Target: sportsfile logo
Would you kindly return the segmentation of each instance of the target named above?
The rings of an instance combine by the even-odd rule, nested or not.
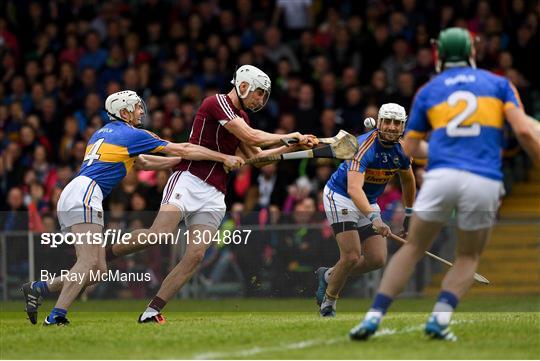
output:
[[[227,245],[232,244],[238,245],[247,243],[252,230],[228,230],[213,232],[206,230],[201,231],[197,230],[190,232],[179,228],[176,233],[166,233],[146,232],[137,234],[136,238],[130,233],[119,230],[108,229],[101,233],[94,233],[89,231],[85,233],[74,233],[70,232],[64,233],[41,233],[41,244],[56,248],[61,244],[74,245],[91,244],[105,247],[109,244],[143,244],[154,245],[159,244],[172,245],[177,244],[184,239],[187,244],[210,244],[215,243]]]

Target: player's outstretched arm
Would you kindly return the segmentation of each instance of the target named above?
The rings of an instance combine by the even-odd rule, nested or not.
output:
[[[299,144],[308,145],[313,143],[313,139],[307,136],[297,132],[286,134],[278,134],[270,133],[250,127],[242,118],[235,118],[225,123],[225,128],[243,142],[251,146],[266,147],[281,144],[283,144],[285,139],[290,138],[298,139]]]
[[[144,154],[140,154],[135,161],[135,165],[137,169],[146,170],[165,170],[170,169],[178,164],[182,159],[182,157],[175,156],[171,157],[156,156],[152,155]]]
[[[166,154],[178,156],[184,159],[200,161],[201,160],[210,160],[224,163],[225,166],[230,169],[235,169],[240,167],[244,164],[244,160],[240,157],[232,155],[223,154],[199,145],[188,143],[168,143],[161,151]]]
[[[531,121],[521,108],[512,108],[506,110],[505,113],[506,117],[520,144],[531,157],[535,164],[540,165],[540,141],[536,135],[532,126],[531,125]]]
[[[402,201],[404,208],[412,208],[415,199],[416,193],[416,184],[414,174],[412,167],[408,167],[410,168],[406,170],[400,170],[398,174],[399,174],[402,190],[403,196]]]
[[[364,215],[369,218],[378,233],[385,237],[390,233],[390,228],[384,223],[379,215],[373,212],[371,206],[363,189],[364,181],[364,173],[356,171],[348,171],[347,176],[347,192],[360,212]]]

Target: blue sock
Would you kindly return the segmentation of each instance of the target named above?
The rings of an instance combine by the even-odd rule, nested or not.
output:
[[[68,311],[64,309],[58,308],[53,308],[53,309],[50,314],[47,318],[48,322],[52,323],[56,323],[54,319],[56,317],[54,316],[66,317]]]
[[[382,312],[383,316],[387,311],[393,301],[394,300],[390,297],[381,293],[377,293],[371,307],[372,310],[376,310]]]
[[[453,310],[458,306],[459,300],[457,296],[451,292],[442,290],[439,295],[438,298],[437,303],[443,303],[449,305],[452,309]]]
[[[40,293],[41,296],[45,296],[49,294],[50,293],[47,282],[43,281],[37,281],[32,283],[31,288],[36,291]]]

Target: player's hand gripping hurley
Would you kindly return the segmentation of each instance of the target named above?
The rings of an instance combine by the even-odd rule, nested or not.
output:
[[[330,158],[346,160],[347,159],[352,159],[358,150],[359,145],[357,139],[352,135],[341,129],[336,136],[328,138],[318,138],[319,143],[325,144],[324,146],[313,149],[304,150],[300,151],[262,157],[255,157],[247,160],[246,164],[262,163],[272,161],[313,158]],[[297,142],[297,139],[293,138],[289,139],[284,137],[283,143],[289,145]]]

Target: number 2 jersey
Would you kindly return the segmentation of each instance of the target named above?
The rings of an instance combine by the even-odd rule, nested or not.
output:
[[[136,128],[122,121],[114,121],[109,123],[95,132],[90,139],[86,148],[85,157],[79,173],[76,175],[86,176],[92,179],[98,184],[102,191],[103,197],[106,197],[117,184],[122,180],[133,165],[136,156],[140,154],[159,152],[169,143],[158,137],[153,133],[145,130]]]
[[[342,162],[338,169],[333,173],[327,185],[331,190],[347,198],[351,198],[347,191],[347,176],[349,171],[357,171],[364,174],[364,182],[363,189],[367,197],[370,204],[376,203],[377,199],[383,192],[386,185],[399,170],[408,170],[410,166],[410,159],[406,156],[400,143],[397,143],[390,147],[383,146],[378,139],[378,134],[377,130],[373,130],[357,137],[360,148],[353,159]]]
[[[503,143],[504,111],[509,108],[522,107],[517,90],[507,79],[483,70],[467,67],[449,68],[434,78],[419,90],[414,100],[405,134],[411,137],[423,139],[430,131],[428,163],[427,169],[448,168],[463,170],[499,181],[503,178],[501,167],[501,156]]]

